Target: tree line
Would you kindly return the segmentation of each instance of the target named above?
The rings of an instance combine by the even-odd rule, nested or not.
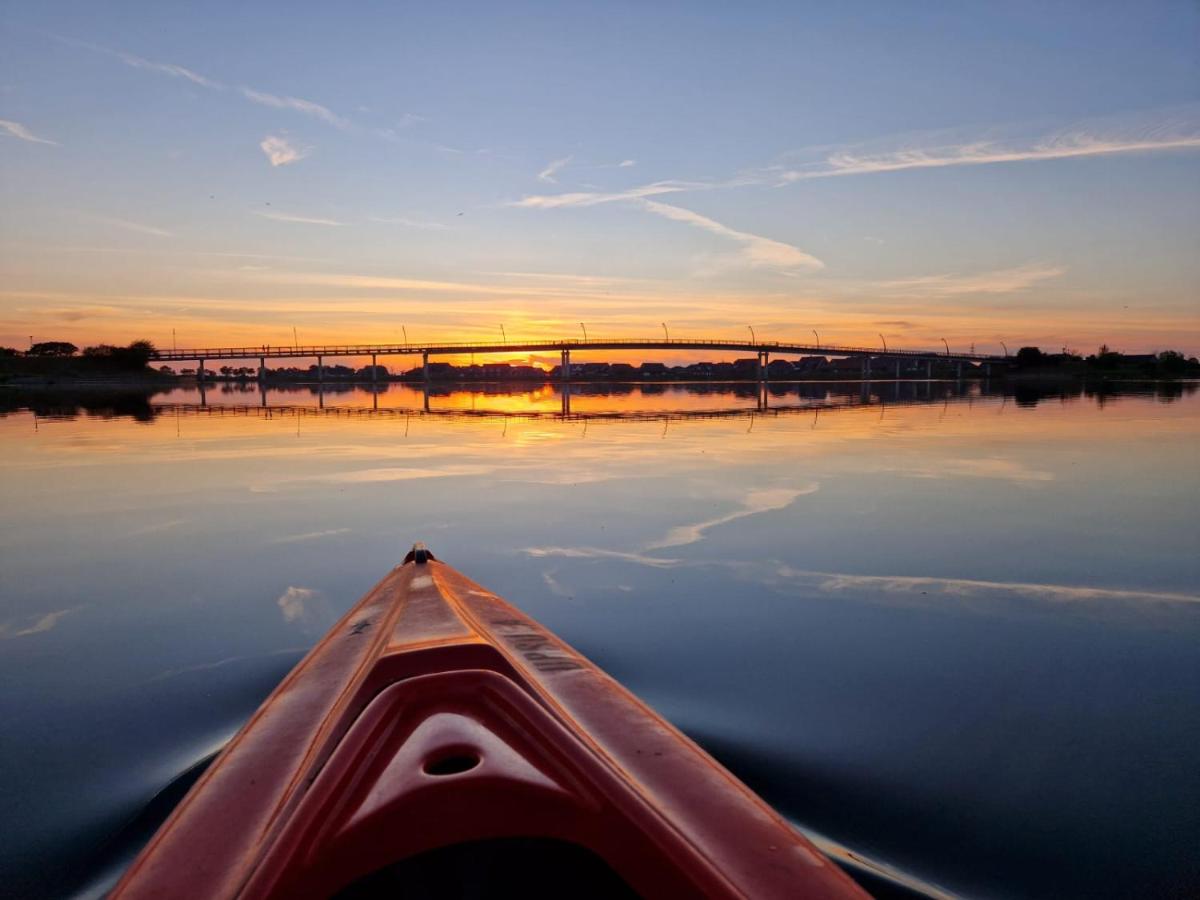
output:
[[[23,351],[7,347],[0,347],[0,357],[15,357],[49,359],[79,358],[97,366],[117,370],[139,370],[145,367],[155,354],[155,346],[150,340],[139,339],[126,346],[117,346],[106,344],[85,347],[82,351],[74,344],[66,341],[47,341],[35,343],[27,350]]]
[[[1187,358],[1183,353],[1173,350],[1147,354],[1126,354],[1111,350],[1107,345],[1101,345],[1096,353],[1085,356],[1081,353],[1064,348],[1060,353],[1047,353],[1036,347],[1029,346],[1020,348],[1015,357],[1015,364],[1018,368],[1032,370],[1058,369],[1076,372],[1084,371],[1105,372],[1118,371],[1138,373],[1163,377],[1178,377],[1188,375],[1200,375],[1200,361],[1195,357]]]

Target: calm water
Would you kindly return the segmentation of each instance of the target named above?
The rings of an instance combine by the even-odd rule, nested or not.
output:
[[[1116,394],[985,394],[977,387],[922,384],[778,387],[763,399],[752,387],[594,387],[565,398],[552,388],[422,394],[397,385],[383,393],[240,390],[175,391],[150,398],[1,398],[0,663],[0,884],[20,894],[59,894],[100,883],[167,810],[192,769],[220,747],[306,649],[417,540],[555,630],[692,735],[794,821],[831,842],[948,892],[972,896],[1179,896],[1200,891],[1200,455],[1200,396],[1194,387],[1123,386]]]

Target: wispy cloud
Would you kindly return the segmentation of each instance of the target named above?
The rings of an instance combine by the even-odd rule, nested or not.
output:
[[[903,279],[874,282],[874,287],[884,291],[923,296],[944,296],[978,294],[1005,294],[1024,290],[1044,281],[1058,278],[1067,272],[1064,267],[1030,265],[969,275],[959,274],[940,274]]]
[[[127,65],[136,68],[156,72],[178,78],[184,79],[198,85],[217,90],[224,89],[225,85],[182,66],[174,64],[151,61],[131,54],[119,51],[110,51],[97,47],[93,48],[113,54]]]
[[[451,227],[445,224],[431,221],[418,220],[402,217],[384,217],[375,216],[368,217],[370,221],[382,224],[398,225],[416,229],[427,230],[447,230]]]
[[[513,202],[513,206],[545,209],[589,206],[676,192],[727,189],[750,186],[783,185],[811,179],[893,172],[913,169],[992,164],[1200,148],[1200,107],[1194,104],[1180,108],[1154,110],[1123,118],[1080,123],[1032,137],[962,136],[948,138],[946,132],[910,136],[901,146],[895,139],[884,139],[869,147],[863,145],[826,150],[820,158],[804,163],[790,162],[749,170],[724,181],[691,181],[665,180],[617,191],[574,192],[554,195],[532,195]],[[627,159],[619,167],[630,167],[636,161]],[[809,154],[790,154],[793,159]]]
[[[286,138],[278,136],[267,136],[259,145],[273,167],[288,165],[306,157],[310,151],[294,147]]]
[[[530,195],[510,204],[517,207],[547,209],[571,207],[585,207],[626,200],[635,200],[658,195],[685,191],[713,189],[719,185],[703,182],[661,181],[650,184],[613,192],[575,192],[552,195]]]
[[[0,119],[0,130],[13,137],[29,142],[58,146],[57,142],[37,136],[31,132],[23,124],[10,120],[6,120]]]
[[[78,46],[119,59],[128,66],[145,71],[149,71],[188,81],[212,90],[222,91],[228,89],[229,85],[178,64],[151,60],[125,52],[65,37],[56,38],[72,46]],[[235,90],[245,99],[257,104],[274,108],[292,110],[320,120],[335,127],[343,129],[350,127],[349,121],[322,104],[288,95],[280,95],[259,90],[246,86],[240,86]]]
[[[120,228],[138,233],[161,237],[174,237],[173,233],[161,228],[123,219],[110,217],[89,215],[88,218],[98,223]]]
[[[1200,148],[1200,135],[1157,137],[1130,140],[1110,139],[1084,134],[1073,134],[1053,137],[1027,146],[1015,146],[986,141],[928,148],[903,149],[881,154],[867,155],[845,152],[832,154],[815,168],[788,170],[780,173],[779,180],[789,183],[809,179],[868,174],[916,169],[1060,159],[1102,155],[1190,148]]]
[[[822,261],[792,245],[761,236],[731,228],[693,211],[651,200],[641,200],[643,207],[654,214],[703,229],[741,244],[743,261],[753,266],[767,266],[784,270],[800,268],[811,269],[821,269],[825,267]]]
[[[963,130],[922,133],[901,140],[889,139],[858,146],[829,149],[818,159],[799,165],[782,165],[762,170],[760,174],[784,184],[809,179],[861,175],[919,169],[984,165],[1200,148],[1200,104],[1189,104],[1181,106],[1148,110],[1138,113],[1071,123],[1037,134],[1009,125],[966,134]]]
[[[573,156],[569,156],[554,160],[547,164],[545,168],[537,174],[537,178],[545,182],[552,183],[557,183],[555,175],[573,159]]]
[[[282,222],[317,225],[342,227],[345,223],[327,218],[311,217],[295,215],[279,212],[256,212],[255,214],[263,218]]]
[[[293,110],[320,120],[338,128],[346,128],[350,125],[348,121],[323,105],[305,99],[268,93],[243,86],[239,90],[243,97],[255,103],[273,108]]]
[[[632,167],[636,165],[636,160],[630,159],[626,159],[618,164],[618,168],[627,168]]]

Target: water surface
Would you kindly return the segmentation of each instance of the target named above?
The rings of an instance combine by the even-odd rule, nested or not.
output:
[[[311,644],[417,540],[559,633],[694,737],[801,827],[952,894],[1004,897],[1184,895],[1200,888],[1200,769],[1193,758],[1200,739],[1199,397],[1193,385],[1110,386],[1101,391],[910,382],[863,385],[614,386],[499,386],[425,394],[408,387],[268,391],[234,385],[145,396],[3,395],[0,538],[0,880],[18,893],[54,895],[100,882],[178,796],[169,792],[141,822],[135,818],[160,791],[220,747]]]

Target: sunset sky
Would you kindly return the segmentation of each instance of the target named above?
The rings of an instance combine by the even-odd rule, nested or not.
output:
[[[538,4],[194,4],[4,3],[0,12],[0,346],[63,338],[81,344],[148,338],[164,346],[223,346],[322,342],[452,339],[553,336],[651,336],[667,321],[673,336],[806,337],[816,328],[827,342],[918,347],[994,350],[1030,344],[1092,352],[1101,341],[1128,352],[1200,348],[1200,8],[1184,3]]]

